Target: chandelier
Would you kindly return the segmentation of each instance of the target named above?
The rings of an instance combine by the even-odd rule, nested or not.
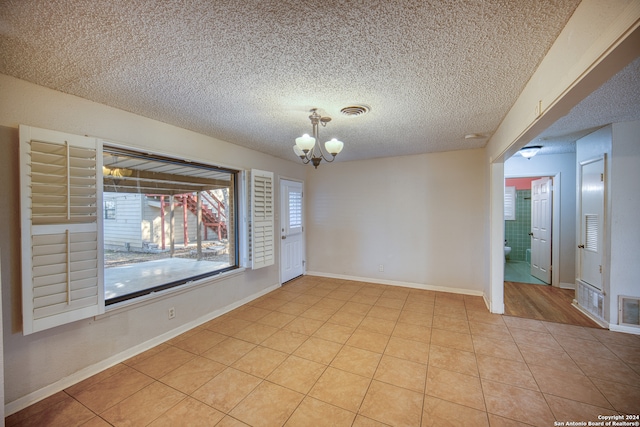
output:
[[[326,157],[319,140],[318,127],[320,123],[324,128],[331,119],[330,117],[322,116],[317,112],[317,107],[310,110],[311,114],[309,118],[312,124],[312,136],[305,134],[295,140],[296,143],[293,148],[296,155],[300,157],[304,164],[312,163],[316,169],[323,159],[327,162],[332,162],[338,154],[343,150],[344,143],[334,138],[324,144],[327,153]],[[331,159],[327,154],[331,154]]]

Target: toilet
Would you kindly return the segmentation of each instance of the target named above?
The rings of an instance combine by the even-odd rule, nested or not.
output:
[[[504,248],[504,262],[506,263],[507,256],[509,255],[511,251],[511,247],[509,247],[505,245]]]

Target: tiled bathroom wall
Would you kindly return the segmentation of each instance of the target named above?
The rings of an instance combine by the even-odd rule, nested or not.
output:
[[[509,220],[505,221],[505,238],[507,241],[507,246],[511,246],[512,250],[509,259],[512,260],[525,261],[526,249],[530,249],[530,237],[528,234],[531,229],[531,190],[516,190],[516,220]]]

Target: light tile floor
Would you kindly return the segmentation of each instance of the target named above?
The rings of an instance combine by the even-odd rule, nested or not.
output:
[[[544,282],[531,275],[531,268],[530,264],[525,261],[508,260],[505,264],[504,273],[504,280],[506,281],[523,283],[538,284],[548,284]]]
[[[5,419],[8,426],[231,426],[518,426],[522,425],[553,426],[555,421],[597,421],[598,415],[640,414],[640,337],[609,331],[489,314],[481,298],[469,296],[306,276],[254,301],[100,373]]]

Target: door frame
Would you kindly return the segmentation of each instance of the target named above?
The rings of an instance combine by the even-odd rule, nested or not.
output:
[[[601,154],[581,161],[577,165],[576,196],[576,210],[577,214],[576,229],[576,246],[582,242],[582,233],[583,209],[582,205],[583,197],[582,193],[583,167],[586,165],[602,161],[603,181],[601,239],[600,243],[602,250],[600,254],[601,269],[609,269],[605,264],[605,260],[609,258],[607,254],[608,247],[606,243],[607,239],[608,229],[607,224],[609,216],[608,207],[609,198],[608,189],[608,173],[607,166],[608,156],[606,151]],[[604,295],[606,293],[605,288],[606,276],[601,272],[600,290],[594,285],[582,279],[583,258],[580,248],[576,252],[576,279],[583,283],[588,285]]]
[[[553,177],[544,176],[531,181],[530,185],[531,191],[530,199],[531,201],[531,212],[530,216],[531,224],[531,228],[529,232],[530,240],[530,250],[531,256],[530,275],[542,281],[547,284],[551,284],[551,277],[553,262],[551,258],[553,243],[552,235],[553,227],[552,209],[553,207]],[[536,201],[542,200],[544,192],[536,193],[534,190],[537,184],[542,190],[545,186],[548,194],[546,196],[546,204],[539,204],[536,208]],[[539,224],[540,218],[547,218],[548,224]],[[546,256],[540,258],[541,253]],[[539,264],[534,264],[535,259]]]
[[[282,207],[284,202],[284,198],[281,191],[282,187],[282,181],[288,181],[300,183],[302,187],[303,196],[302,205],[302,255],[302,275],[306,275],[306,227],[305,229],[307,215],[306,214],[306,205],[304,196],[305,190],[305,181],[300,179],[292,178],[285,176],[278,176],[278,196],[279,196],[277,213],[278,233],[276,239],[278,243],[279,264],[278,266],[279,284],[282,285],[283,281],[282,269],[284,257],[283,256],[282,231],[284,220],[284,213]]]
[[[506,179],[515,178],[535,178],[548,177],[552,179],[552,226],[551,241],[552,257],[551,286],[560,287],[560,227],[560,206],[561,172],[549,173],[541,172],[526,174],[504,175],[503,186]],[[503,281],[504,284],[504,276]]]

